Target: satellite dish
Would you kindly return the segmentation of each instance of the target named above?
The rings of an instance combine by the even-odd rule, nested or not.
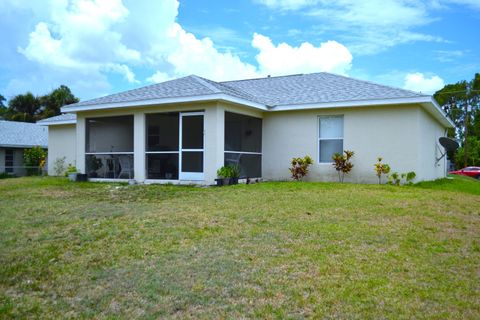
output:
[[[459,143],[455,140],[447,137],[440,137],[439,140],[440,145],[446,150],[444,151],[446,152],[442,153],[441,157],[436,159],[437,164],[448,152],[452,152],[456,151],[459,147]]]
[[[447,137],[440,137],[439,140],[440,145],[442,145],[446,151],[447,152],[452,152],[456,151],[459,147],[459,143],[455,140]]]

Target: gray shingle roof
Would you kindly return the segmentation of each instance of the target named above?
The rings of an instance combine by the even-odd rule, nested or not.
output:
[[[348,77],[322,72],[321,73],[303,74],[286,76],[255,79],[223,82],[223,84],[242,91],[256,97],[264,104],[270,106],[290,105],[350,101],[390,99],[429,96],[424,94],[402,89],[390,87]]]
[[[305,74],[221,82],[217,82],[193,75],[152,85],[111,95],[70,105],[68,107],[90,106],[102,104],[131,102],[135,101],[198,96],[203,95],[224,94],[262,104],[271,107],[283,105],[290,105],[369,100],[421,97],[427,95],[406,90],[377,84],[342,76],[323,72],[319,73]]]
[[[189,76],[156,84],[115,94],[70,105],[68,106],[85,106],[101,104],[124,102],[131,102],[145,100],[150,100],[166,98],[187,97],[206,95],[211,95],[221,93],[225,90],[230,94],[234,96],[243,97],[240,95],[248,96],[248,94],[239,93],[235,88],[224,88],[221,84],[193,75]]]
[[[41,124],[53,124],[56,122],[75,121],[76,121],[76,114],[72,114],[70,113],[68,114],[63,114],[56,116],[44,119],[37,121],[37,124],[43,125]]]
[[[7,147],[24,147],[41,146],[46,148],[48,144],[48,128],[34,124],[30,123],[10,121],[6,121],[0,120],[0,146]]]

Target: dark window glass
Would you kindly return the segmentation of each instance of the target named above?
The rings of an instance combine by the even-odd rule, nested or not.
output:
[[[203,152],[193,152],[187,151],[189,152],[182,152],[182,172],[203,172]]]
[[[182,116],[183,121],[182,126],[182,149],[203,149],[203,130],[204,132],[203,123],[203,115],[193,116]]]
[[[121,116],[117,117],[90,118],[86,120],[86,152],[92,153],[115,152],[133,152],[133,116]]]
[[[14,163],[14,150],[12,149],[6,149],[5,152],[5,172],[9,173],[13,173],[14,171],[14,167],[13,169]]]
[[[150,114],[146,116],[147,132],[147,151],[179,151],[179,113],[162,113],[160,114]]]
[[[179,169],[178,170],[179,157],[178,153],[170,153],[166,154],[147,154],[147,179],[161,179],[176,180],[178,179]]]
[[[225,151],[261,152],[262,146],[262,121],[261,119],[229,112],[225,112]]]
[[[335,153],[339,153],[342,154],[343,152],[343,140],[339,139],[340,140],[320,140],[319,143],[319,148],[320,162],[327,162],[325,163],[333,162],[332,157]]]
[[[251,154],[231,153],[225,152],[225,165],[239,165],[241,173],[240,178],[257,178],[261,177],[261,155],[257,154]]]

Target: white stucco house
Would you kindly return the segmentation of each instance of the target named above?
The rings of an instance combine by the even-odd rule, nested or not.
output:
[[[445,115],[434,99],[428,95],[327,73],[314,73],[224,82],[216,82],[193,75],[62,107],[64,115],[44,120],[40,124],[49,126],[49,161],[54,161],[56,157],[67,156],[67,162],[74,163],[80,172],[88,174],[91,179],[134,179],[140,182],[161,182],[210,184],[214,182],[217,169],[225,164],[234,163],[240,165],[243,177],[271,180],[290,180],[290,158],[308,155],[315,159],[306,180],[317,181],[334,181],[338,178],[330,160],[333,153],[351,149],[355,152],[353,170],[344,181],[371,183],[377,182],[373,167],[379,155],[397,172],[415,171],[419,180],[429,180],[444,177],[446,172],[445,159],[437,161],[443,150],[437,142],[453,124]]]
[[[31,123],[10,121],[0,120],[0,173],[7,173],[18,176],[26,175],[26,169],[24,163],[24,150],[29,149],[35,146],[39,146],[45,149],[47,148],[48,140],[48,128],[44,127],[40,127],[35,124]]]

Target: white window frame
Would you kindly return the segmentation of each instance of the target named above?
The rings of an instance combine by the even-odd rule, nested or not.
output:
[[[320,159],[320,141],[335,140],[342,140],[342,149],[344,146],[344,115],[342,114],[338,114],[334,115],[321,115],[317,116],[317,163],[321,165],[330,165],[333,163],[333,159],[328,162],[321,162]],[[342,124],[343,122],[342,131],[342,137],[328,138],[321,138],[320,135],[320,123],[321,119],[325,119],[326,118],[342,118]]]
[[[183,180],[202,181],[204,180],[205,172],[205,111],[199,112],[180,112],[179,137],[179,180]],[[203,149],[187,149],[183,148],[183,118],[189,116],[202,116],[203,122]],[[202,172],[187,172],[183,171],[182,165],[183,155],[184,152],[202,152],[203,160],[203,165]]]

